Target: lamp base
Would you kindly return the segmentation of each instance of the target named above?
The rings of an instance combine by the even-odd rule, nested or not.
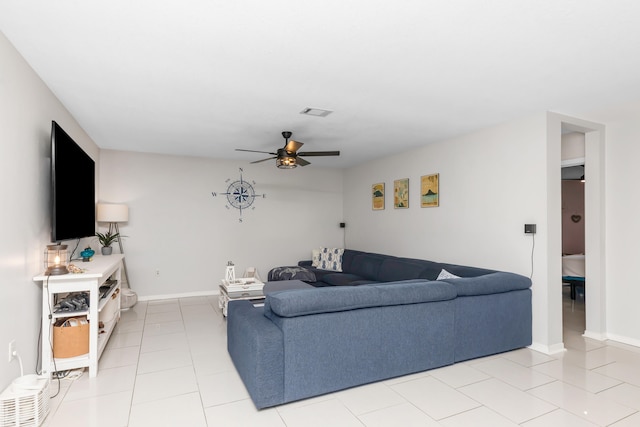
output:
[[[52,267],[48,267],[45,273],[45,275],[61,275],[68,274],[69,272],[66,266],[50,266]]]

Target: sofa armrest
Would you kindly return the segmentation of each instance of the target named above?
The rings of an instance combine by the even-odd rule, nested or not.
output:
[[[231,301],[228,305],[227,328],[227,348],[236,368],[255,404],[259,409],[281,403],[284,398],[284,343],[282,331],[272,322],[263,315],[263,310],[257,308],[249,301]]]
[[[467,296],[495,294],[531,288],[531,280],[527,277],[518,274],[505,272],[496,272],[480,276],[440,280],[449,283],[455,287],[458,296]]]
[[[393,282],[360,286],[322,287],[324,288],[292,290],[272,293],[267,296],[265,302],[265,316],[270,317],[274,314],[281,317],[294,317],[322,313],[345,311],[364,308],[411,304],[449,300],[456,298],[456,290],[452,285],[443,281],[414,280],[404,282]]]

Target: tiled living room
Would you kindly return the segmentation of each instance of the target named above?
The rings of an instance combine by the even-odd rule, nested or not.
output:
[[[553,357],[528,349],[523,349],[350,389],[259,411],[255,408],[235,370],[226,350],[226,322],[219,310],[217,298],[189,298],[141,303],[123,314],[122,319],[101,361],[98,377],[91,381],[86,374],[77,379],[62,380],[59,396],[54,399],[52,414],[45,424],[51,427],[96,426],[120,427],[157,426],[271,426],[275,427],[318,426],[439,426],[456,427],[479,426],[636,426],[640,421],[640,349],[611,342],[599,342],[580,336],[584,326],[584,296],[571,301],[567,287],[564,291],[564,332],[567,351]]]

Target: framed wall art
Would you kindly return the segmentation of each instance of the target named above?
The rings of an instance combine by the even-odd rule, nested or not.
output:
[[[384,210],[385,206],[385,184],[383,183],[372,184],[372,210]]]
[[[409,178],[394,180],[394,208],[400,209],[404,209],[409,207]]]
[[[439,206],[439,174],[433,174],[429,175],[421,176],[421,193],[420,191],[421,199],[421,207],[435,207]]]

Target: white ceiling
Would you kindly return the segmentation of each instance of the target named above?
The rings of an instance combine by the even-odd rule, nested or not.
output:
[[[0,0],[0,29],[101,148],[234,159],[247,162],[264,158],[259,154],[234,152],[235,148],[272,151],[284,145],[280,132],[289,129],[305,145],[301,151],[342,150],[341,158],[308,158],[313,164],[325,167],[346,167],[547,109],[579,117],[586,112],[640,99],[640,3],[636,0],[392,0],[268,0],[112,0],[108,2],[68,0]],[[307,106],[334,110],[327,118],[307,117],[298,113]],[[270,161],[261,167],[274,167]]]

